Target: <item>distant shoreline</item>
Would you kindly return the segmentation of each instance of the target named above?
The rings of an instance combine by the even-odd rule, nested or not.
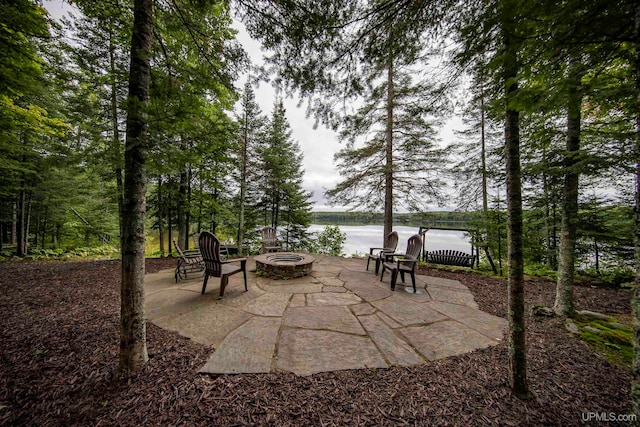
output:
[[[406,213],[395,213],[393,219],[393,224],[397,225],[415,227],[428,227],[437,228],[439,227],[465,229],[479,217],[473,212],[438,211],[436,212]],[[311,223],[322,225],[384,225],[384,214],[380,212],[311,212]]]

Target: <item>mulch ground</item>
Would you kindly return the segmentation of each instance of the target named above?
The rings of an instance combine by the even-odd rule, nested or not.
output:
[[[147,323],[147,342],[150,360],[140,374],[128,382],[112,382],[119,348],[119,261],[88,261],[84,262],[6,262],[0,264],[0,425],[267,425],[282,426],[319,425],[582,425],[590,414],[630,414],[630,368],[612,365],[570,334],[557,319],[527,316],[528,376],[532,398],[524,402],[510,395],[508,350],[505,344],[416,367],[332,372],[301,378],[289,373],[205,376],[196,373],[214,350]],[[507,310],[506,282],[477,275],[426,270],[427,273],[461,280],[470,288],[482,310],[505,318]],[[630,291],[577,286],[575,293],[577,308],[627,316],[630,312]],[[526,304],[553,304],[554,283],[539,281],[526,283]],[[175,260],[147,260],[147,273],[175,266]]]

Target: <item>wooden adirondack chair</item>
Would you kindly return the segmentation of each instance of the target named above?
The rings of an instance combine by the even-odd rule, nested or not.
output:
[[[386,261],[382,263],[381,281],[382,281],[385,270],[389,270],[391,273],[391,291],[395,290],[398,273],[400,273],[402,282],[405,283],[405,272],[411,275],[414,294],[416,292],[415,277],[415,267],[419,260],[419,256],[421,251],[422,240],[419,235],[413,235],[408,240],[406,253],[402,254],[386,253],[385,255]]]
[[[173,239],[174,247],[178,253],[178,259],[175,271],[175,282],[177,283],[179,278],[186,279],[189,273],[198,272],[202,272],[205,268],[202,256],[198,249],[183,251],[177,243],[175,239]]]
[[[367,258],[367,264],[366,269],[368,272],[369,263],[372,259],[375,260],[375,274],[378,274],[381,262],[385,261],[384,254],[387,253],[393,253],[396,251],[399,238],[398,233],[394,231],[390,233],[387,237],[386,242],[386,247],[380,248],[370,248],[370,252]]]
[[[246,258],[242,258],[227,260],[222,259],[221,252],[221,245],[219,239],[210,232],[204,231],[199,235],[199,246],[205,266],[204,281],[203,280],[202,294],[205,293],[209,276],[220,278],[220,287],[218,299],[222,299],[226,287],[228,283],[229,276],[237,273],[242,272],[244,276],[244,282],[245,292],[247,289]],[[241,265],[231,265],[231,263],[237,263],[238,261]]]
[[[268,226],[261,229],[262,245],[262,253],[272,252],[276,252],[281,250],[281,243],[277,240],[277,236],[276,229],[273,227]]]

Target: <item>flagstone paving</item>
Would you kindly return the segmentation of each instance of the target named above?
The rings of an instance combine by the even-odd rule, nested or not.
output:
[[[391,292],[388,276],[382,281],[371,271],[365,271],[366,263],[363,259],[314,255],[316,259],[310,276],[287,280],[273,280],[248,273],[248,292],[243,291],[242,275],[231,276],[223,300],[218,300],[218,282],[213,278],[205,295],[200,295],[202,278],[197,274],[176,284],[172,270],[147,275],[145,279],[147,316],[149,321],[163,328],[175,331],[198,342],[214,347],[215,351],[200,371],[204,373],[263,373],[287,370],[298,375],[309,375],[320,372],[349,369],[386,368],[392,366],[412,366],[498,344],[504,337],[507,321],[479,310],[469,289],[458,281],[426,276],[416,276],[417,294],[411,293],[410,277],[407,288],[400,283]],[[255,262],[250,258],[247,265],[248,270],[255,270]]]

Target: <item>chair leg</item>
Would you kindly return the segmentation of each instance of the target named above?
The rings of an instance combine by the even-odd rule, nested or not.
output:
[[[366,271],[368,271],[370,259],[372,258],[368,257],[367,256],[367,260]]]
[[[380,258],[376,258],[375,263],[375,274],[377,275],[379,271],[381,263],[381,262]]]
[[[380,281],[384,280],[383,279],[384,271],[385,271],[385,267],[383,264],[381,273],[380,277]]]
[[[243,271],[244,280],[245,292],[249,291],[248,290],[247,284],[247,280],[246,267]]]
[[[405,282],[405,278],[404,271],[400,271],[400,273],[401,279],[403,283]]]
[[[207,283],[209,276],[209,274],[205,272],[205,274],[203,284],[202,290],[201,294],[204,294],[206,289]]]
[[[411,276],[413,288],[414,294],[417,292],[416,289],[415,275],[413,271],[410,274]]]
[[[222,275],[220,283],[220,288],[219,295],[218,299],[222,299],[226,286],[228,282],[228,276],[224,275]]]
[[[397,280],[398,270],[392,270],[391,285],[391,290],[394,291],[395,289],[396,282]]]

